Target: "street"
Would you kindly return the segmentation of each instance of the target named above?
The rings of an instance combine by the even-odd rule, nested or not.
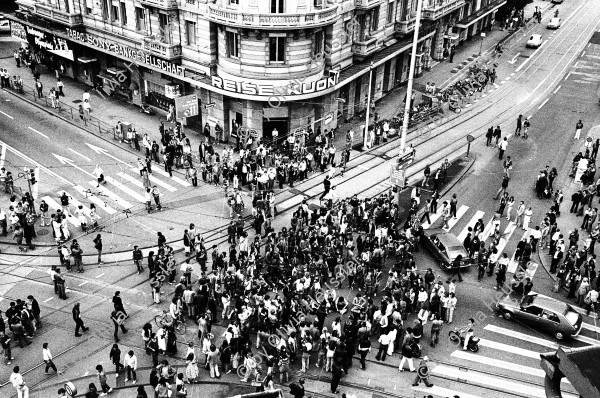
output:
[[[125,321],[130,333],[120,335],[121,353],[136,350],[141,385],[147,385],[153,359],[143,351],[142,328],[148,321],[156,331],[155,316],[163,312],[177,295],[176,284],[190,262],[194,290],[217,268],[215,259],[222,252],[229,258],[232,246],[241,255],[240,241],[229,243],[231,220],[241,220],[249,243],[254,241],[256,204],[248,187],[241,189],[245,209],[237,216],[228,209],[227,187],[202,181],[195,188],[181,169],[174,169],[172,178],[162,165],[153,163],[149,181],[161,191],[162,211],[148,212],[137,160],[145,155],[103,133],[93,134],[4,89],[0,91],[0,165],[13,173],[16,186],[23,194],[33,188],[20,173],[37,166],[40,171],[36,188],[36,210],[43,199],[53,213],[62,209],[61,193],[69,195],[71,216],[65,217],[72,238],[81,243],[85,273],[66,272],[66,301],[55,295],[49,268],[61,265],[52,230],[36,221],[35,250],[21,251],[12,239],[12,231],[0,239],[0,306],[5,314],[10,302],[32,295],[39,301],[43,325],[25,348],[13,347],[13,364],[0,366],[0,395],[7,397],[17,396],[9,380],[15,364],[19,366],[33,398],[50,396],[69,379],[85,394],[89,382],[97,382],[96,364],[104,364],[111,386],[121,387],[111,395],[121,397],[134,395],[133,386],[121,375],[116,378],[108,354],[114,342],[111,316],[114,292],[119,291],[129,315]],[[409,187],[400,194],[398,223],[402,228],[409,214],[411,189],[420,188],[420,216],[434,189],[422,185],[425,167],[436,170],[447,158],[458,171],[441,185],[438,211],[431,214],[431,223],[422,224],[425,233],[444,225],[443,202],[457,194],[456,217],[449,217],[447,230],[462,243],[478,220],[483,220],[482,240],[487,248],[494,237],[494,218],[501,201],[494,199],[504,175],[503,159],[510,155],[513,163],[506,192],[516,200],[510,221],[500,216],[497,252],[509,255],[506,289],[519,264],[514,255],[520,240],[527,240],[549,211],[554,199],[538,199],[535,188],[538,174],[554,167],[558,173],[553,186],[565,196],[557,222],[568,246],[571,231],[579,228],[579,248],[591,236],[582,226],[582,218],[568,212],[572,196],[582,185],[570,176],[574,156],[586,152],[585,142],[600,139],[600,117],[597,94],[600,80],[600,6],[591,0],[575,0],[556,6],[544,1],[542,23],[531,23],[514,33],[499,58],[490,47],[476,61],[496,68],[498,80],[470,98],[460,114],[445,109],[442,122],[413,129],[406,139],[416,150],[415,161],[405,169]],[[532,272],[533,291],[572,305],[584,319],[580,334],[560,341],[552,334],[517,320],[503,319],[495,304],[508,292],[496,289],[496,274],[478,279],[477,263],[466,267],[456,287],[457,306],[453,322],[443,324],[438,347],[430,347],[430,321],[423,323],[422,356],[428,356],[431,387],[412,385],[415,373],[397,372],[402,350],[397,346],[385,361],[376,360],[379,334],[371,334],[366,370],[359,369],[358,352],[354,355],[353,366],[341,380],[339,391],[358,397],[415,397],[430,394],[436,397],[546,397],[539,353],[554,351],[560,346],[583,347],[600,344],[600,330],[595,311],[588,316],[584,307],[567,296],[567,289],[553,290],[558,277],[549,271],[552,258],[547,247],[540,247],[530,259],[539,266]],[[314,166],[315,172],[291,186],[273,189],[276,211],[270,224],[276,237],[262,238],[256,248],[260,271],[250,277],[240,276],[231,307],[239,317],[258,300],[255,317],[263,310],[265,293],[286,303],[285,294],[305,272],[310,285],[309,266],[289,261],[287,249],[273,269],[266,258],[282,238],[276,234],[302,218],[300,209],[305,202],[310,212],[325,209],[314,221],[327,226],[327,213],[335,218],[338,232],[342,211],[328,211],[320,200],[326,174]],[[365,151],[352,150],[344,173],[335,172],[329,180],[338,198],[374,199],[391,191],[390,168],[400,152],[397,138]],[[159,251],[157,234],[161,232],[174,251],[177,278],[173,284],[163,283],[161,303],[155,303],[147,265],[148,253]],[[315,366],[318,354],[311,352],[308,372],[300,372],[301,359],[291,363],[290,382],[305,377],[307,396],[337,396],[329,391],[330,373]],[[226,375],[221,366],[222,385],[187,384],[189,396],[223,395],[253,391],[253,386],[242,387],[239,368]],[[160,356],[186,374],[186,346],[191,341],[199,354],[203,348],[198,323],[187,319],[185,333],[177,336],[177,354]],[[451,275],[422,243],[414,252],[415,274],[422,276],[430,267],[447,292]],[[470,318],[475,318],[474,335],[480,338],[478,352],[465,351],[448,338],[449,331],[466,326]],[[207,272],[184,248],[183,234],[193,222],[207,252]],[[391,270],[407,270],[401,259],[389,253],[373,298],[380,307]],[[216,348],[221,346],[230,322],[223,319],[221,302],[216,295],[218,310],[211,331]],[[488,127],[499,126],[509,145],[501,161],[497,147],[485,145]],[[74,212],[80,204],[87,215],[92,205],[97,209],[99,229],[85,232]],[[44,342],[49,342],[61,375],[45,375],[41,349]],[[366,291],[343,280],[333,293],[350,303]],[[512,221],[520,200],[532,210],[531,224],[523,230]],[[73,304],[81,302],[81,314],[90,331],[74,337]],[[331,242],[316,234],[297,239],[321,251]],[[352,311],[328,311],[324,325],[329,329],[338,316],[345,325]],[[519,114],[531,122],[527,140],[514,134]],[[133,246],[142,248],[144,272],[140,274],[133,262]],[[525,43],[532,34],[542,34],[543,44],[537,49],[526,49]],[[227,290],[224,270],[210,282],[220,293]],[[94,237],[102,235],[104,262],[97,264]],[[560,7],[561,29],[548,30],[546,24]],[[563,398],[580,396],[570,382],[563,380]],[[354,229],[354,236],[367,236],[371,218],[365,216],[365,225]],[[416,309],[403,320],[402,332],[418,318]],[[2,191],[0,208],[8,213],[11,197]],[[158,128],[147,132],[140,127],[139,132],[160,143]],[[192,155],[198,160],[199,134],[193,135]],[[94,170],[101,167],[107,184],[99,185]],[[273,382],[289,396],[288,382],[280,384],[277,373]],[[581,139],[574,139],[577,121],[584,123]],[[9,50],[0,65],[14,67]],[[340,248],[340,260],[359,243]],[[327,262],[317,254],[310,271]],[[446,85],[465,75],[460,73],[447,76]],[[255,348],[257,327],[247,331]],[[209,373],[200,368],[200,381],[210,381]],[[481,46],[474,40],[467,52],[476,53]],[[323,280],[336,280],[336,274],[325,272]],[[470,134],[473,138],[467,158],[467,138]],[[359,206],[347,204],[349,216]],[[242,266],[234,269],[241,275],[247,270]],[[9,40],[0,42],[0,46],[15,45]],[[198,366],[204,365],[204,355],[199,355]],[[299,302],[293,315],[305,308]],[[598,207],[594,195],[589,207]],[[257,357],[264,349],[252,349]],[[315,311],[306,320],[316,320]]]

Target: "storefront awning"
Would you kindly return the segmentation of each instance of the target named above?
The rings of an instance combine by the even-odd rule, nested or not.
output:
[[[504,0],[496,3],[493,7],[486,9],[480,10],[470,15],[455,25],[457,28],[466,29],[478,21],[491,13],[495,11],[506,3],[508,1]]]
[[[107,81],[112,82],[116,84],[119,84],[119,82],[115,80],[114,76],[104,71],[100,71],[97,76]]]
[[[78,57],[77,60],[79,62],[85,64],[98,61],[97,60],[97,58],[82,57]]]
[[[444,39],[454,40],[458,40],[460,36],[457,34],[448,34],[450,35],[446,34],[448,35],[444,35]]]

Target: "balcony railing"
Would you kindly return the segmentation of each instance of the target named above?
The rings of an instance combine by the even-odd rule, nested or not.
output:
[[[83,24],[83,20],[81,14],[77,13],[70,13],[60,9],[53,5],[47,4],[38,3],[34,3],[34,14],[46,18],[53,20],[57,22],[62,23],[71,27],[75,27]]]
[[[294,29],[323,26],[334,23],[338,18],[337,6],[302,14],[268,14],[248,13],[240,12],[234,9],[228,9],[210,4],[208,18],[214,22],[221,23],[226,25],[240,27],[253,27],[265,29]]]
[[[431,3],[423,6],[422,18],[425,20],[436,20],[460,8],[465,4],[465,0],[431,0]]]
[[[178,8],[177,1],[175,0],[139,0],[142,5],[156,7],[168,10],[170,9],[174,9]]]
[[[181,49],[181,45],[177,44],[169,44],[154,40],[150,40],[144,39],[143,44],[143,49],[150,52],[155,54],[165,59],[172,60],[181,57],[182,50]]]
[[[362,42],[355,41],[352,46],[352,50],[354,54],[360,57],[365,57],[377,51],[383,47],[383,37],[372,37]]]
[[[374,7],[383,3],[383,1],[381,0],[355,0],[355,8],[357,9],[366,10]]]
[[[394,29],[396,33],[404,34],[408,34],[414,31],[416,19],[415,17],[411,17],[410,19],[404,21],[400,21],[395,23]]]

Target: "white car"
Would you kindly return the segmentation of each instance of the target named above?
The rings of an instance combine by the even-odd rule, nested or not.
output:
[[[542,35],[538,34],[533,34],[527,42],[526,45],[527,48],[531,47],[532,48],[538,48],[541,46],[542,42]]]
[[[555,18],[553,18],[548,22],[547,27],[549,29],[556,29],[560,28],[561,24],[561,19],[557,17]]]

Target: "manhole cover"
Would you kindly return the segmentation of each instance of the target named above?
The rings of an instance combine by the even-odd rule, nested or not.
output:
[[[42,236],[47,234],[49,233],[49,229],[43,228],[41,229],[39,229],[36,231],[37,235],[42,235]]]

